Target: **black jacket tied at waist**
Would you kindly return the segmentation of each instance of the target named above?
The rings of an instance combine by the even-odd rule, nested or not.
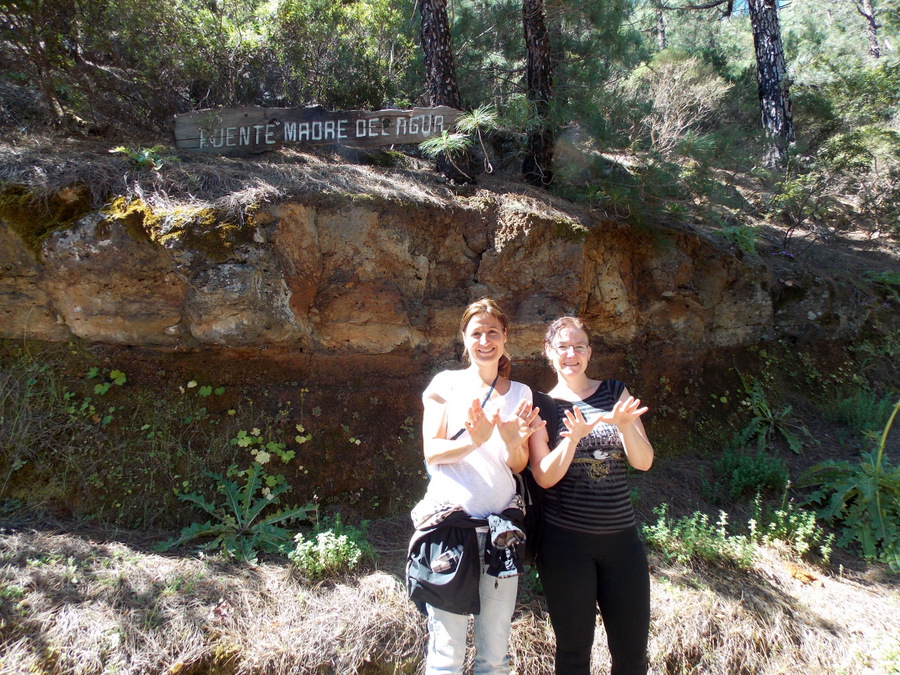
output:
[[[519,544],[525,540],[521,526],[525,515],[517,496],[501,514],[494,514],[485,519],[473,518],[457,507],[437,506],[421,503],[413,510],[413,520],[417,528],[409,544],[406,571],[406,580],[409,596],[424,614],[426,604],[455,614],[478,614],[480,610],[479,585],[482,557],[478,547],[477,528],[488,526],[491,534],[487,539],[483,558],[489,575],[501,578],[521,573],[523,569],[517,550]]]

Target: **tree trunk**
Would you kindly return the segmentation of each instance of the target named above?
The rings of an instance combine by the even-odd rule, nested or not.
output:
[[[523,0],[523,23],[526,51],[526,78],[527,98],[534,108],[538,123],[528,134],[528,149],[522,168],[525,179],[533,185],[547,185],[553,180],[552,165],[555,136],[550,119],[550,102],[552,94],[552,66],[549,36],[547,32],[543,0]]]
[[[419,0],[421,19],[421,29],[420,36],[426,72],[426,84],[430,102],[431,107],[446,106],[461,110],[461,100],[456,75],[451,43],[450,29],[445,0]],[[457,182],[473,182],[471,153],[466,152],[453,157],[453,161],[443,155],[437,159],[437,169],[446,177]]]
[[[777,13],[776,0],[747,0],[753,34],[757,66],[757,74],[762,126],[771,143],[766,159],[766,165],[774,166],[780,163],[789,145],[795,141],[795,136],[792,118],[789,87]]]
[[[660,51],[667,49],[668,46],[666,28],[666,20],[662,6],[656,6],[656,34],[658,47]]]
[[[868,43],[869,45],[869,54],[874,58],[880,58],[881,54],[881,50],[877,34],[879,26],[876,21],[875,10],[871,0],[856,0],[856,6],[857,10],[866,22]]]

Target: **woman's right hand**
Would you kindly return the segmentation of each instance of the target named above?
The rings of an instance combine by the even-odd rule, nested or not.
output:
[[[566,410],[563,422],[566,428],[565,431],[560,432],[560,437],[570,438],[573,443],[577,443],[581,439],[587,436],[601,420],[600,415],[592,423],[588,423],[581,410],[578,406],[574,406],[574,410]]]
[[[477,447],[482,445],[488,441],[492,434],[494,429],[494,421],[487,416],[479,400],[475,399],[469,409],[465,425],[473,444]]]

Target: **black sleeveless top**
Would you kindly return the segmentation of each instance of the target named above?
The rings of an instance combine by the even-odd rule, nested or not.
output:
[[[616,426],[600,422],[589,435],[579,440],[571,465],[562,479],[554,486],[546,490],[544,498],[545,519],[552,524],[568,529],[590,534],[607,534],[621,531],[634,525],[635,517],[626,482],[626,455]],[[572,402],[554,399],[560,418],[559,431],[564,431],[565,412],[577,405],[590,423],[600,411],[610,412],[626,387],[623,382],[605,379],[591,396],[582,401]],[[550,447],[555,448],[562,438],[557,434],[556,438],[551,440]]]

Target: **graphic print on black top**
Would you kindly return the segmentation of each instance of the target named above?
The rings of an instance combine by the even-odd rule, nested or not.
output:
[[[579,441],[571,464],[565,476],[545,493],[545,519],[553,524],[573,530],[594,534],[618,532],[632,526],[636,522],[626,482],[626,455],[616,426],[601,422],[588,435]],[[624,383],[614,380],[604,380],[592,395],[583,401],[573,402],[554,399],[561,419],[565,418],[565,411],[579,407],[587,421],[592,422],[601,411],[610,412],[625,389]],[[552,440],[551,447],[555,447],[561,441],[561,435]]]

